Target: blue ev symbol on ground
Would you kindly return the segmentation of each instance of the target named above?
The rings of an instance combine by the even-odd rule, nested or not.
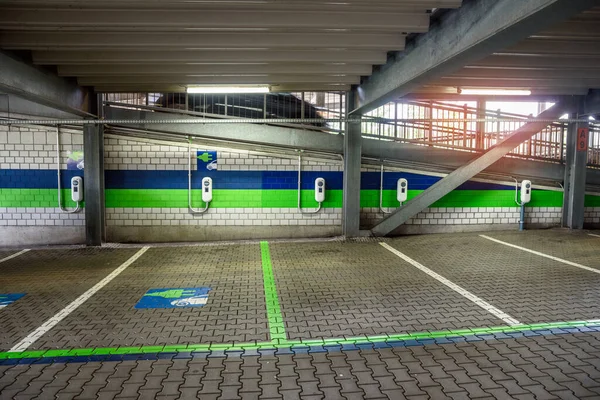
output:
[[[208,294],[211,289],[207,287],[203,287],[199,288],[172,288],[150,289],[146,293],[140,300],[135,307],[137,309],[152,308],[169,308],[192,307],[203,307],[207,302],[208,298]]]
[[[198,171],[206,170],[210,171],[218,169],[217,160],[217,151],[197,151],[197,167]]]
[[[26,293],[18,293],[14,294],[0,294],[0,309],[4,308],[26,295]]]

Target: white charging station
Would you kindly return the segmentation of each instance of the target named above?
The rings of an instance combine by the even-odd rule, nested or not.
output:
[[[400,204],[401,204],[407,201],[408,191],[408,182],[406,179],[402,178],[397,180],[397,199]]]
[[[320,203],[324,202],[325,198],[325,193],[326,189],[325,184],[325,179],[323,178],[317,178],[315,181],[315,202],[316,200],[319,204]]]
[[[77,176],[76,176],[71,179],[71,193],[72,201],[76,202],[80,202],[83,201],[83,181],[81,177]]]
[[[526,204],[530,202],[531,200],[532,185],[531,181],[527,180],[523,180],[521,184],[521,191],[520,196],[521,200],[521,204]]]
[[[212,201],[212,179],[209,177],[204,177],[202,180],[202,200],[206,203],[208,203]]]

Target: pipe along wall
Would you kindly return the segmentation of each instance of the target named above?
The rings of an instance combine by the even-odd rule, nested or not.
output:
[[[303,156],[300,198],[303,210],[313,211],[319,208],[314,195],[316,178],[323,177],[326,183],[326,194],[319,214],[301,214],[298,209],[298,156],[282,158],[224,150],[192,148],[192,206],[196,209],[204,208],[201,191],[202,178],[211,177],[213,184],[212,200],[207,211],[201,215],[190,215],[188,208],[188,146],[112,137],[105,138],[106,217],[108,241],[117,242],[222,240],[256,238],[327,237],[341,234],[342,216],[342,163],[336,160]],[[33,244],[84,243],[84,213],[68,214],[57,207],[56,129],[27,126],[0,126],[0,246],[24,246]],[[405,233],[447,232],[473,230],[518,229],[519,208],[514,199],[514,183],[488,183],[471,181],[446,196],[402,227]],[[408,200],[417,195],[441,178],[424,172],[407,172],[387,165],[381,182],[380,166],[363,166],[361,177],[361,229],[368,229],[384,216],[380,209],[380,186],[383,182],[381,205],[387,212],[399,207],[396,193],[398,178],[408,179]],[[562,192],[535,188],[531,202],[526,206],[526,229],[560,225]],[[84,176],[69,161],[84,149],[81,132],[63,129],[61,136],[61,178],[63,206],[69,210],[77,206],[71,201],[70,184],[72,176]],[[586,224],[600,225],[600,197],[589,195],[586,199]]]

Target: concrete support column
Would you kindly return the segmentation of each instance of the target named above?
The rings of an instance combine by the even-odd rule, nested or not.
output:
[[[584,210],[586,179],[587,161],[588,155],[586,142],[584,148],[578,146],[578,142],[588,140],[587,137],[583,139],[579,137],[579,131],[583,128],[589,128],[587,123],[573,123],[568,126],[566,141],[566,152],[564,186],[564,192],[562,216],[562,226],[572,229],[583,229],[584,221]],[[583,118],[584,110],[584,100],[582,97],[578,104],[577,112],[570,114],[570,117],[576,119]]]
[[[361,132],[361,122],[347,122],[344,140],[344,163],[343,186],[343,234],[347,237],[355,237],[359,236],[360,226],[360,192],[361,170],[362,141]],[[354,108],[356,96],[355,92],[351,91],[348,95],[346,103],[346,116]],[[353,114],[351,118],[355,119],[360,118],[360,115]]]
[[[477,129],[476,136],[476,149],[485,149],[485,135],[486,123],[481,121],[476,124]],[[486,105],[487,103],[485,98],[478,98],[476,108],[477,106],[477,119],[486,119]]]
[[[84,172],[84,196],[85,208],[86,246],[100,246],[104,240],[105,232],[104,169],[104,127],[101,125],[84,125],[84,155],[85,159]]]

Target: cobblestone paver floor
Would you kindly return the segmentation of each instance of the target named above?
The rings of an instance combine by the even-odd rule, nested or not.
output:
[[[32,331],[106,276],[135,253],[135,249],[79,249],[75,250],[34,250],[0,264],[0,293],[27,293],[24,297],[7,307],[0,309],[0,350],[7,350]]]
[[[422,236],[401,238],[388,242],[391,246],[455,283],[470,291],[521,322],[526,323],[600,318],[600,275],[481,238],[476,234]],[[516,244],[527,248],[527,242],[546,243],[536,249],[544,251],[554,248],[553,252],[565,255],[566,250],[557,250],[562,244],[544,240],[545,232],[527,232],[515,240],[516,234],[509,235]],[[600,240],[595,245],[596,259],[600,258]],[[502,235],[494,233],[487,236],[501,239]],[[593,258],[588,252],[586,260]],[[588,239],[580,239],[592,243]]]
[[[600,399],[600,333],[549,336],[494,341],[409,347],[276,355],[271,352],[250,356],[235,355],[181,359],[171,358],[149,361],[67,363],[0,366],[0,398],[5,399],[110,399],[115,398],[152,399],[336,399]]]
[[[474,327],[503,325],[503,322],[450,289],[424,274],[381,247],[378,243],[308,243],[304,244],[271,244],[275,276],[287,332],[290,339],[367,335]]]
[[[0,353],[0,399],[11,399],[283,399],[600,399],[600,320],[600,290],[600,275],[481,238],[478,234],[410,236],[386,241],[388,245],[524,323],[588,320],[564,324],[489,329],[505,322],[374,241],[284,243],[152,248],[35,342],[28,353]],[[137,251],[133,248],[114,249],[34,250],[0,264],[0,293],[28,293],[23,298],[0,310],[0,337],[4,351],[117,268]],[[600,269],[600,238],[558,230],[546,231],[488,233],[490,237]],[[148,288],[211,287],[208,304],[201,308],[140,310],[133,307]],[[280,328],[285,331],[285,339],[273,338]],[[220,346],[229,343],[235,346],[224,352]],[[452,328],[452,335],[433,332]],[[85,355],[109,346],[97,355]]]
[[[151,248],[138,260],[113,281],[91,298],[33,345],[34,349],[59,348],[72,348],[168,345],[184,343],[217,343],[259,341],[268,341],[268,331],[262,280],[260,248],[256,245],[171,248]],[[210,287],[207,305],[200,308],[136,309],[135,305],[150,288],[191,288]]]

